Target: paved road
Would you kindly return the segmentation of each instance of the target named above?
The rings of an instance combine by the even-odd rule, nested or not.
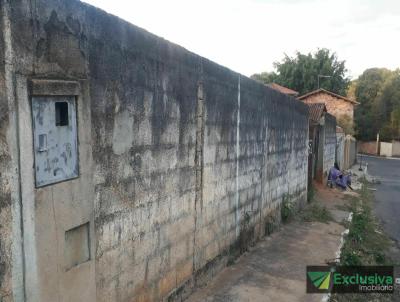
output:
[[[385,230],[388,235],[399,243],[400,243],[400,159],[390,159],[374,157],[363,157],[363,161],[368,162],[368,172],[371,176],[375,177],[381,181],[381,184],[376,185],[377,190],[375,194],[376,201],[375,206],[375,213],[382,222]]]

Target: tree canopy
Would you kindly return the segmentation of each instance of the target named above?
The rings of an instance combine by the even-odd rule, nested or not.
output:
[[[382,140],[400,139],[400,69],[393,71],[383,68],[374,68],[368,69],[357,79],[351,82],[347,75],[347,70],[344,61],[339,60],[335,52],[322,48],[313,53],[304,54],[297,52],[294,57],[286,55],[282,61],[274,63],[274,71],[258,73],[250,77],[265,84],[276,83],[297,91],[302,95],[318,88],[318,75],[330,77],[320,77],[319,87],[341,95],[347,95],[350,99],[355,99],[361,104],[355,107],[354,130],[352,121],[344,118],[338,120],[338,124],[344,128],[346,133],[352,134],[355,130],[356,137],[361,140],[374,140],[378,132]]]
[[[274,63],[275,71],[255,74],[250,77],[266,84],[274,82],[294,90],[302,94],[318,89],[318,75],[330,76],[327,78],[320,78],[320,87],[338,94],[345,95],[350,82],[350,80],[346,75],[347,70],[345,66],[345,61],[340,61],[335,53],[327,49],[319,49],[314,53],[303,54],[298,51],[293,58],[286,55],[282,61]]]
[[[358,140],[374,140],[378,132],[382,140],[400,139],[400,70],[391,71],[384,68],[372,68],[364,71],[362,75],[351,85],[354,91],[349,93],[353,93],[360,105],[356,107],[355,114],[355,126]]]

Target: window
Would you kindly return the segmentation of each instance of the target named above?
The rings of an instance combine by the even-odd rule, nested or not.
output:
[[[68,126],[69,122],[68,109],[68,103],[66,102],[56,102],[55,104],[56,126]]]

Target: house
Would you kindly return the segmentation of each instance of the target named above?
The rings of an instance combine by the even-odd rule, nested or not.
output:
[[[298,92],[288,88],[275,83],[269,83],[271,84],[267,84],[267,86],[282,93],[291,96],[296,97],[300,94]]]
[[[354,117],[354,107],[359,104],[359,103],[351,99],[334,93],[321,88],[311,92],[297,98],[307,104],[324,103],[326,107],[328,113],[332,114],[334,116],[339,120],[346,116],[350,119],[352,125]]]

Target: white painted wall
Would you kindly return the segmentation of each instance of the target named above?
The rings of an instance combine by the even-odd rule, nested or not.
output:
[[[392,144],[392,156],[396,157],[400,157],[400,141],[393,141]]]
[[[380,155],[382,156],[391,157],[392,155],[392,143],[381,142],[380,145]]]

